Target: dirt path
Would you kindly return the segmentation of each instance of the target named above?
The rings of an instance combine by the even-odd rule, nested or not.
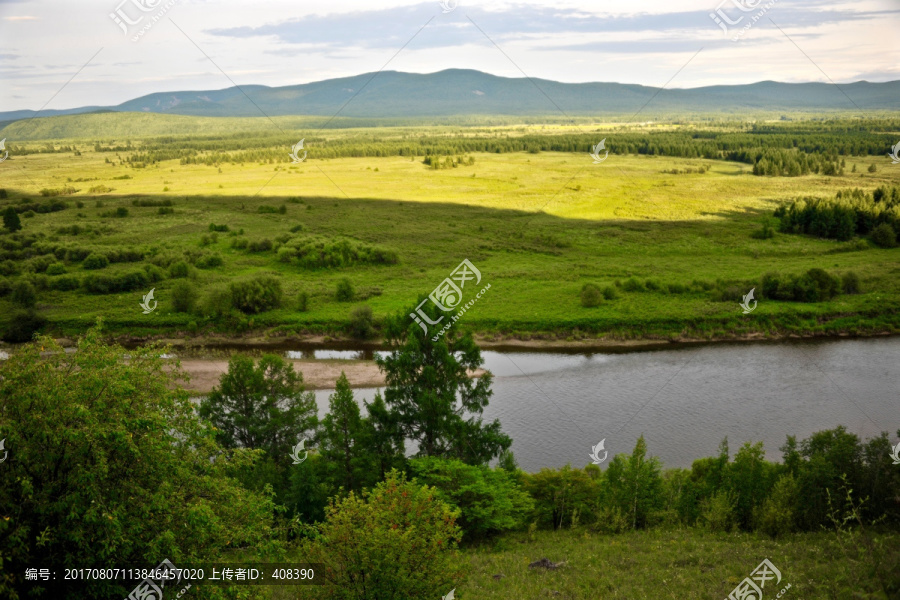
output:
[[[303,374],[306,389],[333,389],[342,371],[346,373],[352,387],[384,387],[384,378],[374,361],[305,360],[291,360],[294,370]],[[227,372],[229,361],[216,359],[181,359],[181,367],[190,377],[190,381],[182,386],[196,393],[209,393],[219,382],[221,375]]]

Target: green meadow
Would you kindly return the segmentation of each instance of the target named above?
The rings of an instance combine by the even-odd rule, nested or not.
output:
[[[137,336],[206,335],[349,335],[350,312],[361,303],[372,308],[376,324],[389,313],[408,312],[466,258],[478,268],[491,290],[465,314],[459,325],[485,337],[711,339],[761,335],[874,334],[900,330],[900,250],[879,247],[863,236],[841,241],[778,232],[773,210],[800,197],[832,198],[839,190],[900,185],[900,169],[884,156],[841,154],[842,174],[812,173],[798,177],[754,176],[752,163],[718,157],[620,151],[678,134],[701,143],[709,135],[739,135],[749,127],[740,123],[664,123],[632,125],[611,123],[354,127],[313,131],[301,128],[319,121],[282,117],[274,128],[266,119],[224,119],[122,114],[48,118],[5,127],[11,158],[0,165],[1,208],[63,201],[65,208],[56,212],[22,211],[20,232],[0,234],[16,266],[7,268],[0,313],[7,327],[16,307],[10,289],[20,278],[30,279],[37,292],[35,310],[46,320],[44,331],[75,336],[102,317],[109,333]],[[825,302],[791,302],[760,298],[760,279],[767,273],[797,276],[818,267],[839,278],[852,271],[860,278],[860,294],[839,294]],[[206,295],[261,272],[279,279],[283,293],[278,306],[255,314],[236,313],[227,319],[203,309]],[[396,257],[396,262],[346,259],[339,264],[305,264],[279,251],[288,246],[345,243]],[[122,293],[92,293],[79,284],[88,275],[114,276],[143,269],[156,275]],[[85,269],[84,254],[128,250],[137,256],[97,269]],[[177,312],[172,290],[186,280],[197,300],[184,312]],[[442,152],[442,148],[474,148],[519,139],[526,150]],[[582,306],[581,289],[591,283],[608,292],[596,306]],[[609,157],[595,165],[587,149],[606,137]],[[287,153],[305,135],[306,160],[294,165]],[[755,286],[758,307],[745,316],[738,303]],[[139,302],[153,287],[158,309],[144,315]],[[353,299],[338,301],[335,287],[346,278],[352,285]],[[753,237],[768,222],[776,231],[768,240]],[[582,151],[553,150],[571,137]],[[821,128],[840,145],[838,126]],[[172,274],[173,262],[185,262],[188,270]],[[73,285],[54,285],[58,277],[69,277]],[[636,140],[617,151],[616,139]],[[429,153],[442,169],[425,164]],[[809,122],[803,136],[821,126]]]

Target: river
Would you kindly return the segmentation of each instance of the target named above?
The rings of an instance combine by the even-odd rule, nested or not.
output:
[[[579,468],[591,462],[591,448],[602,440],[610,456],[631,452],[639,435],[644,434],[650,454],[658,457],[666,467],[689,467],[695,458],[717,455],[718,443],[727,436],[732,456],[742,443],[763,441],[768,460],[780,460],[779,448],[790,433],[801,439],[814,432],[842,425],[865,439],[887,430],[894,444],[900,427],[900,337],[860,339],[714,344],[648,351],[571,353],[559,352],[484,352],[485,366],[495,375],[492,400],[484,413],[485,421],[499,419],[505,432],[514,439],[512,449],[521,468],[533,472],[543,467],[558,468],[568,463]],[[315,358],[352,358],[352,352],[318,351]],[[321,415],[327,409],[329,390],[316,391]],[[356,389],[357,398],[372,399],[376,389]]]

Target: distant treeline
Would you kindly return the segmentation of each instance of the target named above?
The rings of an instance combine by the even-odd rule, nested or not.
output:
[[[870,235],[880,228],[876,241],[879,244],[883,234],[890,238],[889,228],[893,231],[894,239],[900,235],[900,187],[882,186],[871,192],[867,192],[860,189],[839,190],[833,199],[802,198],[781,206],[775,210],[774,216],[780,219],[780,228],[782,232],[808,234],[820,237],[846,241],[857,235]]]

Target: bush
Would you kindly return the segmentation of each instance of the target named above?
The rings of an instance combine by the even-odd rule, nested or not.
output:
[[[229,287],[231,294],[232,306],[243,313],[254,314],[277,308],[281,304],[283,293],[281,282],[271,275],[257,275],[252,278],[234,282]]]
[[[304,312],[308,311],[309,297],[308,293],[304,291],[299,293],[298,298],[297,307],[299,312]]]
[[[618,298],[619,294],[615,287],[607,285],[602,290],[603,297],[607,300],[614,300]]]
[[[788,473],[779,477],[766,499],[756,512],[754,520],[757,528],[774,538],[794,531],[796,527],[795,519],[799,492],[799,487],[792,475]]]
[[[12,285],[10,298],[13,303],[19,307],[29,309],[35,307],[37,300],[37,295],[33,285],[29,282],[25,280],[19,280]]]
[[[355,297],[355,291],[349,279],[345,278],[337,282],[335,296],[337,301],[342,302],[347,302],[352,301]]]
[[[882,223],[874,228],[872,232],[872,241],[877,245],[884,248],[894,248],[897,244],[897,237],[893,227],[887,223]]]
[[[157,213],[160,215],[165,215],[174,214],[175,212],[174,208],[170,207],[159,207]]]
[[[51,280],[50,285],[51,289],[62,291],[69,291],[77,289],[81,286],[81,282],[79,278],[75,276],[61,276]]]
[[[249,242],[247,247],[250,252],[266,252],[272,250],[273,244],[271,240],[267,239]]]
[[[467,539],[479,538],[498,533],[522,528],[534,507],[533,499],[518,485],[514,475],[502,470],[480,465],[468,465],[459,460],[426,457],[410,460],[410,467],[416,481],[438,489],[438,498],[460,510],[459,523]]]
[[[220,254],[211,254],[210,255],[206,255],[198,259],[195,263],[198,268],[205,269],[209,269],[217,267],[222,266],[224,262]]]
[[[646,289],[649,291],[659,291],[663,288],[658,281],[653,279],[647,279],[645,285]]]
[[[174,263],[169,266],[168,272],[170,278],[184,278],[188,277],[190,269],[188,263],[182,260]]]
[[[133,291],[145,287],[149,282],[149,277],[145,271],[134,271],[117,275],[89,274],[82,279],[81,285],[87,292],[95,294],[106,294]]]
[[[53,263],[49,265],[46,270],[47,275],[55,276],[56,275],[60,275],[66,273],[66,270],[64,264],[56,262],[58,263]]]
[[[91,270],[103,269],[109,265],[109,261],[106,255],[94,252],[87,256],[82,263],[83,268]]]
[[[721,489],[710,498],[704,502],[700,518],[701,523],[712,532],[730,532],[736,527],[736,500],[730,492]]]
[[[249,240],[242,238],[236,238],[232,240],[231,245],[232,249],[246,249],[249,244]]]
[[[5,228],[11,232],[16,232],[22,228],[20,220],[16,211],[13,207],[8,207],[4,213],[3,219]]]
[[[860,293],[860,279],[857,273],[850,271],[842,275],[842,290],[844,294],[856,294]]]
[[[197,299],[197,292],[193,285],[188,280],[181,280],[176,282],[172,289],[172,301],[174,312],[184,313],[188,313],[192,311]]]
[[[352,336],[358,339],[369,339],[374,333],[374,321],[372,308],[366,305],[356,307],[351,311],[350,318],[350,331]]]
[[[456,521],[459,513],[439,498],[435,490],[406,481],[404,475],[394,470],[371,491],[364,491],[362,497],[352,493],[346,498],[329,502],[324,523],[306,527],[312,539],[302,544],[301,553],[305,560],[321,564],[321,577],[330,584],[321,588],[321,597],[328,600],[394,600],[444,597],[464,575],[456,546],[462,536]]]
[[[200,310],[204,317],[215,319],[219,319],[229,314],[232,310],[232,300],[231,293],[226,287],[216,287],[208,291],[201,302],[200,306]]]
[[[626,291],[631,292],[641,292],[645,291],[645,287],[643,283],[639,280],[633,277],[627,280],[623,283],[623,287]]]
[[[603,294],[598,286],[592,283],[585,283],[581,290],[580,297],[581,304],[583,307],[590,308],[598,306],[602,303]]]
[[[768,221],[767,221],[762,225],[761,229],[754,232],[750,235],[755,239],[770,239],[774,237],[775,233],[774,229]]]
[[[13,343],[22,343],[31,341],[36,333],[40,331],[46,323],[46,319],[42,316],[32,310],[22,310],[13,312],[9,317],[9,321],[3,332],[2,338],[4,342]]]
[[[210,223],[209,227],[209,231],[214,232],[229,232],[229,228],[228,224],[218,225]]]

